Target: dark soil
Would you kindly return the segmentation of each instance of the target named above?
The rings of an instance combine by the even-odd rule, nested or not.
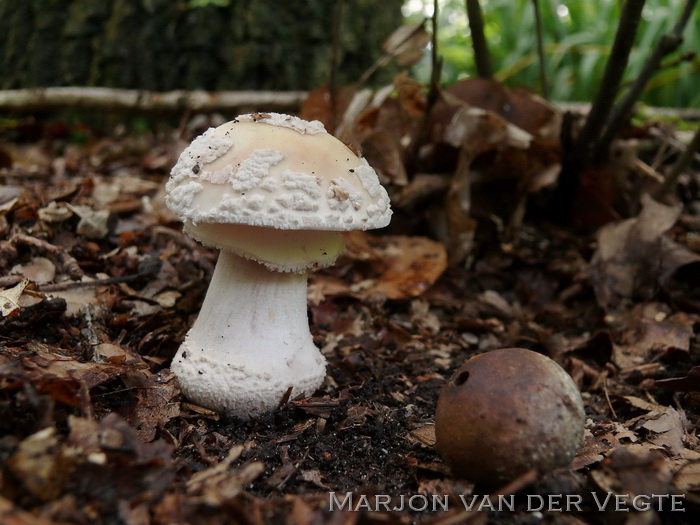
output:
[[[246,421],[224,417],[184,400],[167,366],[199,310],[217,255],[187,238],[162,203],[163,183],[183,144],[165,135],[97,134],[94,130],[20,120],[2,131],[0,150],[0,293],[5,293],[29,279],[15,309],[6,297],[0,324],[0,522],[9,524],[342,523],[690,523],[700,508],[700,447],[696,436],[699,419],[700,301],[697,278],[700,231],[697,170],[679,188],[682,209],[673,226],[656,233],[651,253],[638,237],[629,237],[614,264],[600,258],[600,225],[574,226],[550,220],[534,195],[528,217],[509,232],[498,217],[480,214],[472,248],[465,258],[447,267],[444,239],[430,230],[426,216],[434,203],[439,210],[446,188],[425,195],[419,208],[398,197],[402,189],[388,181],[396,215],[390,229],[350,239],[348,253],[333,267],[310,276],[310,327],[329,364],[326,383],[310,398],[291,400],[275,412]],[[527,472],[503,487],[477,487],[453,474],[434,449],[434,410],[443,383],[467,358],[505,346],[537,350],[562,365],[582,391],[587,417],[585,438],[570,467],[550,473]],[[662,495],[663,508],[623,513],[599,510],[596,503],[609,494]],[[489,494],[513,499],[515,509],[486,507],[468,513],[460,499]],[[448,496],[450,510],[421,509],[423,497]],[[620,292],[619,280],[627,272],[638,272],[633,294]],[[685,254],[661,265],[649,264],[649,253]],[[331,511],[332,493],[342,502],[352,492],[353,506]],[[631,218],[639,218],[641,192],[628,189],[625,198],[637,201]],[[532,498],[550,496],[555,502],[533,511]],[[580,497],[580,508],[563,506],[565,496]],[[375,507],[376,497],[392,496],[391,507]],[[670,512],[672,493],[686,512]],[[400,511],[401,497],[422,496]],[[389,246],[402,246],[399,258],[389,255]],[[400,244],[407,234],[419,244]],[[510,421],[492,432],[509,432]]]

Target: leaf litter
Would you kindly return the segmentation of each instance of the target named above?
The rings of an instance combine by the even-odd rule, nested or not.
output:
[[[300,110],[303,117],[318,118],[365,152],[391,193],[395,216],[386,231],[347,235],[347,253],[332,267],[310,276],[309,300],[312,334],[329,362],[327,380],[311,398],[291,400],[278,411],[246,422],[222,417],[183,398],[167,366],[200,308],[217,255],[189,239],[163,204],[163,183],[183,144],[208,125],[202,117],[192,118],[183,140],[173,134],[92,134],[81,144],[53,134],[51,125],[27,119],[34,132],[31,139],[20,136],[25,125],[0,129],[6,161],[0,171],[0,475],[0,520],[4,523],[124,523],[128,525],[186,523],[451,523],[466,519],[463,512],[329,512],[329,492],[384,495],[477,495],[479,488],[452,476],[434,449],[434,408],[442,383],[466,358],[495,348],[521,346],[552,356],[569,372],[582,390],[588,419],[583,443],[570,468],[538,479],[526,476],[503,489],[507,493],[582,495],[584,511],[565,515],[570,522],[612,522],[596,510],[596,501],[609,493],[682,495],[689,511],[700,506],[699,379],[698,207],[700,180],[696,166],[683,180],[673,203],[648,198],[649,172],[634,171],[669,129],[637,130],[646,147],[625,150],[640,162],[610,162],[607,173],[636,183],[610,186],[605,180],[587,179],[590,207],[573,226],[549,217],[546,203],[560,167],[562,112],[523,90],[509,90],[494,81],[469,79],[446,89],[429,120],[422,88],[403,74],[391,86],[375,91],[345,87],[333,108],[325,86],[313,92]],[[468,519],[497,524],[533,520],[520,499],[515,514],[490,511]],[[418,26],[391,49],[409,63],[425,37]],[[655,510],[631,513],[635,520],[683,521],[680,516]],[[548,521],[562,523],[562,513],[542,511]]]

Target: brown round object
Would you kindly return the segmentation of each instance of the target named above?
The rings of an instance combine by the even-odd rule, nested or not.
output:
[[[567,466],[577,451],[583,435],[585,414],[580,393],[570,376],[553,360],[535,352],[519,348],[509,348],[490,351],[468,360],[456,371],[444,387],[438,399],[435,423],[437,449],[450,466],[454,474],[465,478],[479,485],[492,487],[501,485],[532,469],[542,474]]]

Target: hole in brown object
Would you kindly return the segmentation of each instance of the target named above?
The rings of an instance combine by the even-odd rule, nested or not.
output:
[[[456,386],[460,386],[464,384],[468,380],[469,376],[469,371],[461,371],[455,378],[454,383]]]

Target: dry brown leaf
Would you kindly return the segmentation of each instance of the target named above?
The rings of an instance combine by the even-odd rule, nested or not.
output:
[[[61,493],[67,481],[68,473],[71,468],[71,460],[63,454],[55,427],[49,427],[27,437],[21,442],[16,451],[7,461],[8,468],[13,474],[33,496],[46,501],[53,499]]]
[[[638,309],[633,309],[635,315],[630,317],[633,326],[629,327],[623,337],[623,343],[613,346],[612,361],[621,368],[625,369],[648,364],[649,359],[655,354],[671,349],[681,352],[688,353],[693,335],[693,327],[697,320],[693,317],[682,312],[666,317],[665,313],[659,312],[652,318],[646,316],[654,313],[644,310],[640,313]]]
[[[80,390],[82,385],[89,390],[124,373],[124,368],[116,365],[90,362],[85,363],[79,361],[73,357],[65,355],[47,345],[33,342],[27,344],[25,348],[4,347],[0,357],[0,376],[11,377],[24,381],[29,381],[41,392],[47,394],[54,399],[72,406],[79,406],[81,402]]]
[[[23,247],[33,249],[53,260],[59,269],[73,279],[80,279],[84,274],[77,261],[64,249],[54,245],[46,241],[32,236],[25,233],[16,233],[5,241],[0,241],[0,267],[8,266],[10,261],[15,261],[18,257],[18,248]]]
[[[331,487],[323,482],[322,475],[318,469],[312,469],[308,470],[300,469],[299,472],[299,477],[304,481],[312,483],[319,488],[326,490],[332,489]]]
[[[700,458],[695,457],[695,459],[689,460],[685,460],[683,464],[674,474],[674,485],[683,492],[695,492],[700,491]]]
[[[108,222],[110,211],[106,209],[99,209],[95,210],[88,206],[83,205],[77,206],[66,204],[72,212],[80,217],[80,221],[76,227],[76,233],[90,239],[101,239],[107,236],[109,232]]]
[[[54,280],[56,273],[56,268],[53,262],[47,258],[43,257],[34,257],[30,262],[14,266],[11,270],[11,273],[18,274],[38,284],[48,283]]]
[[[598,496],[600,501],[608,494],[628,494],[632,496],[637,495],[666,494],[670,492],[671,473],[661,451],[653,450],[637,445],[618,447],[608,456],[601,469],[592,471],[591,478],[604,493]]]
[[[363,151],[363,155],[374,169],[389,179],[394,184],[401,186],[406,185],[408,180],[405,164],[403,157],[403,149],[398,136],[392,131],[385,129],[377,129],[369,134],[362,142]]]
[[[664,379],[656,381],[656,385],[668,390],[678,392],[696,392],[700,391],[700,366],[695,366],[689,370],[687,374],[683,377]]]
[[[409,432],[410,438],[418,442],[423,446],[429,447],[433,447],[436,441],[435,434],[435,426],[432,424],[419,427]]]
[[[672,455],[677,456],[685,449],[686,435],[686,430],[688,423],[685,413],[674,408],[653,403],[634,396],[623,396],[624,400],[634,407],[647,411],[645,415],[636,418],[626,423],[633,428],[643,428],[652,432],[646,441],[666,450]]]
[[[159,429],[164,427],[170,420],[180,415],[180,403],[174,399],[179,394],[174,375],[167,369],[153,375],[148,369],[129,367],[122,376],[122,380],[127,388],[133,389],[136,402],[125,405],[119,412],[136,430],[137,434],[142,441],[149,442],[154,439]]]
[[[463,107],[456,112],[446,129],[444,137],[446,142],[454,147],[465,147],[481,150],[489,145],[497,145],[501,147],[511,147],[527,149],[533,140],[533,135],[510,123],[496,114],[479,108],[469,107]]]
[[[20,306],[19,302],[24,290],[29,285],[29,280],[25,278],[20,282],[11,288],[0,291],[0,315],[4,317],[12,317],[19,314]]]
[[[64,289],[47,292],[49,296],[61,298],[65,300],[66,304],[66,314],[70,316],[78,314],[85,305],[97,305],[99,302],[97,296],[97,290],[96,286],[84,285],[86,286],[67,287]],[[67,282],[61,283],[67,286],[78,282],[76,282]]]
[[[560,113],[540,97],[522,88],[518,88],[512,91],[494,79],[474,77],[458,81],[445,90],[445,100],[453,106],[466,105],[494,112],[518,127],[530,133],[546,137],[558,136],[561,117]],[[438,112],[445,109],[437,108]]]
[[[254,479],[264,470],[264,466],[260,463],[249,464],[248,469],[231,470],[232,464],[237,461],[244,449],[243,445],[234,445],[229,451],[225,459],[217,464],[194,474],[186,483],[188,493],[197,497],[203,502],[210,505],[220,505],[231,499],[240,493],[244,484]],[[249,465],[254,465],[252,470]]]
[[[349,295],[365,299],[381,293],[390,299],[402,299],[421,296],[440,276],[447,267],[446,252],[442,244],[423,237],[391,236],[377,237],[361,232],[352,232],[346,237],[348,256],[352,259],[369,261],[372,267],[371,274],[361,281],[353,283],[347,291]]]
[[[64,448],[79,466],[70,474],[80,481],[84,496],[102,498],[105,491],[112,491],[115,502],[133,500],[140,502],[159,499],[173,479],[175,470],[172,458],[172,446],[161,440],[146,444],[139,439],[134,429],[116,413],[110,413],[101,421],[73,417],[69,418],[70,434]]]
[[[666,206],[655,201],[645,194],[642,198],[642,210],[637,217],[609,224],[600,229],[598,236],[598,245],[590,266],[590,275],[599,305],[607,311],[615,310],[625,306],[631,298],[649,298],[655,294],[659,286],[665,283],[668,279],[679,267],[692,262],[700,261],[700,255],[694,254],[663,235],[676,223],[681,211],[681,206]]]
[[[669,407],[669,409],[661,414],[655,419],[651,419],[644,423],[642,427],[655,433],[656,436],[649,438],[651,442],[666,449],[671,453],[675,455],[680,453],[684,449],[685,428],[687,424],[683,414]]]
[[[447,267],[447,257],[445,249],[442,244],[423,237],[391,236],[378,237],[362,232],[351,232],[346,235],[346,260],[355,261],[363,261],[362,272],[349,283],[345,280],[328,275],[318,273],[311,276],[308,294],[312,304],[319,304],[328,296],[340,296],[345,295],[365,300],[378,295],[383,295],[390,299],[406,299],[420,296],[437,280]]]
[[[425,29],[423,23],[416,23],[403,25],[393,31],[385,41],[382,47],[385,52],[395,57],[399,65],[404,66],[410,66],[420,61],[424,54],[425,48],[431,37]]]
[[[0,497],[0,523],[7,525],[54,525],[55,521],[42,518],[29,513],[18,507],[13,505],[11,501],[1,496]]]
[[[336,103],[335,108],[333,107],[328,85],[324,84],[311,91],[301,105],[299,116],[306,120],[318,120],[322,122],[329,133],[334,133],[336,125],[340,123],[345,112],[356,91],[356,87],[352,86],[348,86],[337,88],[336,95]]]

